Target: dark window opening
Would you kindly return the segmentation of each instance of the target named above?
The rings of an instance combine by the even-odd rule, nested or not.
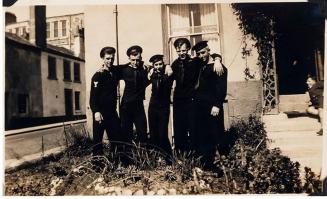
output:
[[[74,81],[76,82],[80,82],[81,81],[80,76],[80,63],[76,63],[75,61],[74,66]]]
[[[56,68],[56,58],[54,57],[48,56],[48,78],[51,79],[57,79]]]
[[[54,24],[54,37],[58,37],[58,21],[55,21]]]
[[[75,110],[80,110],[80,93],[81,92],[77,91],[75,93]]]
[[[70,61],[65,60],[63,61],[64,73],[64,80],[71,81],[71,72],[70,65]]]

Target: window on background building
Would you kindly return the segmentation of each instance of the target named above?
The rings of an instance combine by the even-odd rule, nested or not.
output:
[[[18,35],[19,35],[19,27],[15,28],[15,34]]]
[[[18,100],[17,98],[18,106],[18,113],[23,114],[28,112],[28,95],[26,94],[18,94]]]
[[[81,92],[77,91],[75,93],[75,110],[80,110],[80,93]]]
[[[22,35],[24,36],[28,33],[26,31],[26,27],[23,27],[22,31]]]
[[[66,60],[63,61],[64,76],[64,80],[71,81],[71,72],[70,61]]]
[[[167,19],[169,28],[168,37],[171,41],[170,46],[171,60],[177,58],[177,55],[173,47],[173,43],[177,38],[184,37],[188,38],[191,42],[192,46],[198,42],[203,40],[207,40],[212,52],[219,53],[220,51],[219,31],[218,16],[218,10],[216,4],[176,4],[172,5],[167,5],[168,14]]]
[[[9,32],[12,33],[12,29],[9,29]]]
[[[54,37],[58,37],[58,21],[54,21],[53,24],[54,22]]]
[[[66,22],[68,21],[64,20],[61,20],[62,34],[62,36],[66,36],[67,35]]]
[[[48,56],[48,79],[57,79],[56,68],[56,58],[51,56]]]
[[[50,24],[48,21],[46,24],[46,37],[49,38],[50,38]]]
[[[74,81],[76,82],[80,82],[81,81],[80,76],[80,63],[78,63],[74,62]]]

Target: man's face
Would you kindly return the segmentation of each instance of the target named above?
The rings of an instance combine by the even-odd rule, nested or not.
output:
[[[105,54],[103,58],[104,65],[108,67],[111,67],[112,66],[114,62],[115,54]]]
[[[163,66],[163,61],[161,60],[158,61],[153,64],[155,70],[158,70],[162,68]]]
[[[206,62],[207,61],[208,61],[210,54],[210,49],[207,47],[204,48],[200,50],[196,53],[199,58],[203,60],[202,61]]]
[[[311,78],[308,78],[306,82],[306,84],[307,84],[309,89],[317,82]]]
[[[135,67],[139,66],[142,59],[141,54],[142,53],[140,53],[133,55],[132,53],[129,57],[130,62],[133,67]]]
[[[183,46],[177,47],[176,46],[176,51],[179,58],[182,60],[186,59],[187,55],[188,55],[188,51],[190,50],[187,46],[186,44],[181,45]]]

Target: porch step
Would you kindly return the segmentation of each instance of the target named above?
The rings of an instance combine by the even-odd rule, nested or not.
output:
[[[300,117],[288,118],[286,114],[284,113],[280,113],[282,114],[274,115],[267,115],[263,117],[263,123],[264,121],[266,131],[271,132],[285,132],[290,131],[288,132],[297,131],[319,131],[321,127],[320,122],[319,124],[318,119],[309,117]]]
[[[292,95],[280,95],[279,98],[279,108],[280,112],[293,111],[295,111],[304,112],[308,106],[309,105],[305,102],[309,101],[309,97],[308,94],[296,94]]]

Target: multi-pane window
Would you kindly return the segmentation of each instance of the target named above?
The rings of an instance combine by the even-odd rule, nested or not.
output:
[[[64,80],[72,81],[71,80],[71,72],[70,61],[66,60],[63,61],[64,76]]]
[[[58,21],[55,21],[53,22],[54,26],[54,37],[58,37]]]
[[[15,34],[18,35],[19,35],[19,27],[15,28]]]
[[[56,58],[51,56],[48,56],[48,78],[51,79],[57,79],[56,68]]]
[[[26,29],[26,27],[23,27],[22,30],[22,36],[25,36],[27,34]]]
[[[61,20],[62,34],[62,36],[66,36],[67,34],[66,21],[67,20]]]
[[[50,24],[48,21],[46,24],[46,37],[49,38],[50,38]]]
[[[77,91],[75,93],[75,110],[80,110],[80,93],[81,92]]]
[[[173,4],[171,5],[167,5],[167,15],[168,27],[168,36],[171,42],[170,53],[171,51],[171,58],[175,59],[177,56],[172,44],[177,38],[184,37],[188,38],[191,42],[192,46],[193,45],[200,41],[204,40],[208,41],[208,44],[212,52],[219,53],[220,51],[219,31],[218,16],[218,10],[216,4]]]
[[[17,104],[18,106],[18,113],[23,114],[27,113],[28,111],[28,95],[26,94],[18,94]]]
[[[80,79],[80,63],[74,62],[74,81],[78,82],[82,81]]]

